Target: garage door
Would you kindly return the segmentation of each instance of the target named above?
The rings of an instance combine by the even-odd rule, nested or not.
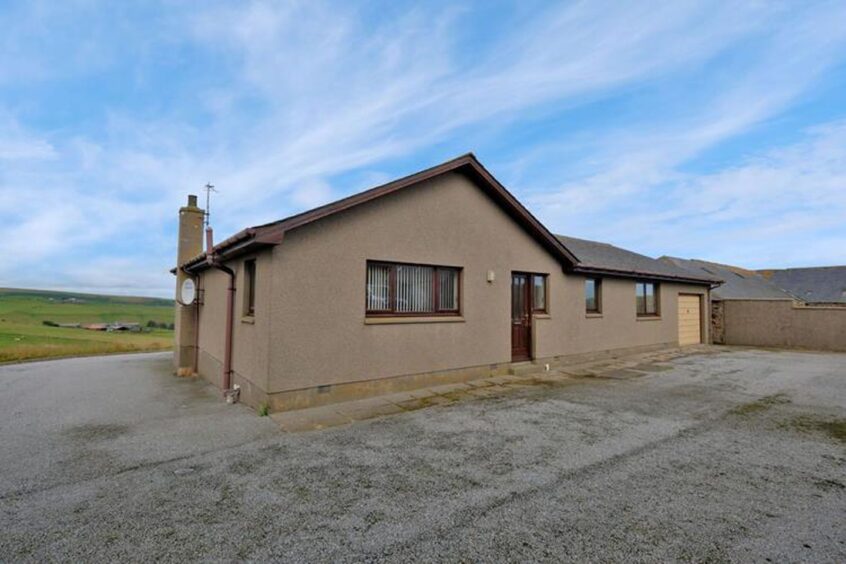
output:
[[[680,294],[678,297],[678,314],[679,336],[679,343],[681,346],[701,343],[700,306],[700,296],[696,295],[688,295]]]

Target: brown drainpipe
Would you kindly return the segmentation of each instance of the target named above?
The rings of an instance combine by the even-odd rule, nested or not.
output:
[[[210,266],[224,272],[229,275],[229,284],[227,290],[227,296],[225,338],[224,363],[224,370],[223,389],[225,394],[231,390],[232,386],[232,336],[234,324],[234,312],[235,272],[231,269],[220,263],[218,259],[212,252],[212,232],[211,228],[207,228],[206,232],[207,238],[207,261]]]
[[[193,371],[195,375],[199,373],[199,344],[200,322],[200,308],[202,300],[202,277],[198,275],[195,277],[196,281],[196,290],[197,294],[194,305],[195,309],[194,354]]]

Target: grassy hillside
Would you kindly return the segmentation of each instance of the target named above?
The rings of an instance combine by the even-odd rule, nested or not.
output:
[[[49,357],[149,350],[165,350],[172,347],[173,331],[157,329],[140,333],[122,332],[109,333],[72,328],[49,327],[44,325],[44,321],[62,324],[83,323],[135,322],[145,327],[149,320],[159,324],[173,322],[174,306],[172,301],[164,299],[97,295],[17,289],[0,289],[0,362]]]

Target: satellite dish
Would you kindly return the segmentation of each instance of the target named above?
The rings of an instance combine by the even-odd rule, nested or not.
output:
[[[194,280],[190,278],[186,278],[182,283],[180,290],[180,303],[183,305],[189,305],[193,304],[196,298],[196,286]]]

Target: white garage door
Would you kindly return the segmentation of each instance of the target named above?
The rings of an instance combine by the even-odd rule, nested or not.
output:
[[[678,317],[679,345],[683,346],[701,343],[701,331],[700,296],[680,294],[678,297]]]

